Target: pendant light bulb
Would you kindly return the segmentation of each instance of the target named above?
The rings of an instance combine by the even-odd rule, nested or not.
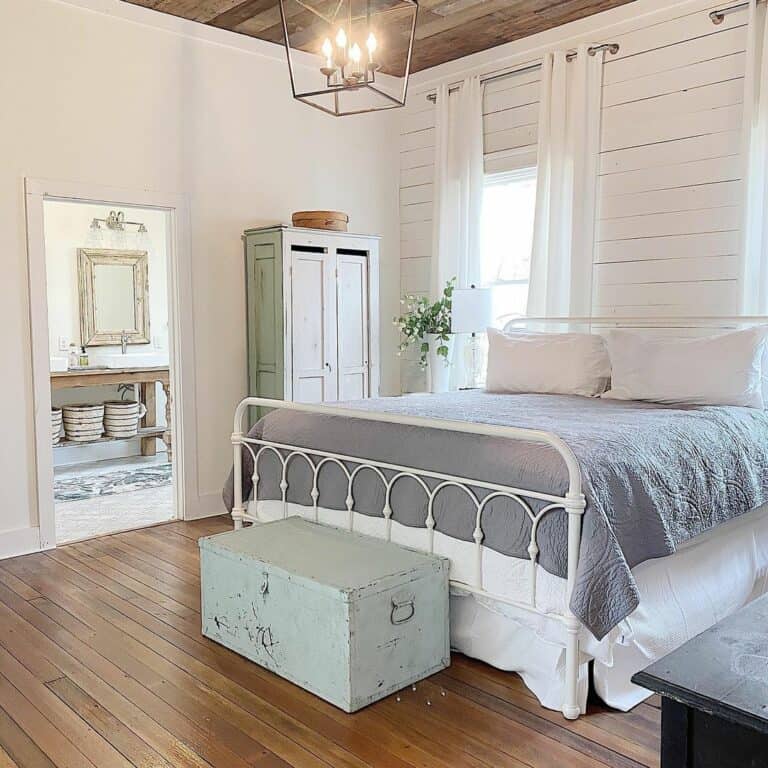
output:
[[[336,36],[336,43],[338,47],[342,48],[346,48],[347,42],[347,36],[343,28],[340,28]]]
[[[325,38],[321,48],[325,63],[324,67],[321,67],[321,71],[326,77],[330,77],[334,73],[333,48],[332,44],[329,38]]]
[[[369,53],[371,57],[376,50],[378,45],[376,38],[373,32],[370,32],[367,39],[366,44]]]
[[[359,64],[361,59],[361,50],[358,44],[354,43],[350,49],[350,57],[351,61],[355,64]]]

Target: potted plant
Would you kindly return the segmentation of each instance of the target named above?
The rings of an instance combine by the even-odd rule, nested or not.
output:
[[[419,344],[419,363],[421,368],[428,371],[429,392],[448,392],[453,345],[453,336],[451,332],[451,305],[456,278],[452,278],[446,284],[439,299],[432,303],[427,297],[408,294],[400,301],[405,307],[404,314],[395,319],[394,323],[399,329],[403,337],[399,347],[401,352],[416,344]]]

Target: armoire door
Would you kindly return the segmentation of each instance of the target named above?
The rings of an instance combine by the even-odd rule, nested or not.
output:
[[[365,398],[369,397],[369,360],[368,253],[342,249],[337,249],[337,274],[338,400],[345,400]]]
[[[292,397],[294,401],[311,403],[337,400],[337,339],[335,268],[335,255],[320,247],[291,245],[291,261]]]

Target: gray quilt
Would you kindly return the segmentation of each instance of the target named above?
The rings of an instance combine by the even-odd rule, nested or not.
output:
[[[768,412],[738,407],[686,407],[553,395],[497,395],[476,391],[440,395],[374,399],[341,404],[356,409],[546,430],[559,435],[572,449],[582,469],[583,487],[587,499],[576,587],[571,598],[571,608],[598,640],[634,610],[640,600],[631,569],[643,561],[672,554],[681,543],[768,501]],[[560,456],[552,448],[532,443],[322,415],[276,410],[257,423],[249,434],[278,442],[561,495],[567,490],[567,472]],[[491,501],[483,518],[484,545],[504,554],[526,559],[531,524],[511,501]],[[540,565],[554,575],[565,577],[567,554],[567,516],[561,510],[545,515],[539,528]],[[471,542],[475,514],[459,490],[439,493],[435,503],[436,530]],[[426,496],[414,481],[405,479],[394,485],[391,502],[393,518],[406,525],[423,527],[426,516]],[[384,504],[383,484],[369,472],[361,472],[354,485],[355,511],[381,517]],[[345,509],[346,482],[340,470],[329,463],[319,474],[319,505],[327,508]],[[311,475],[303,461],[293,461],[288,474],[288,501],[310,505]],[[281,499],[278,460],[265,454],[259,462],[259,499]],[[250,455],[245,451],[244,499],[252,493]],[[225,503],[232,509],[232,474],[224,490]]]

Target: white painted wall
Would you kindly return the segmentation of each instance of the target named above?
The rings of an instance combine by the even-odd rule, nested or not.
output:
[[[707,14],[717,4],[699,0],[669,5],[658,0],[639,1],[523,40],[418,73],[412,80],[408,105],[402,114],[400,155],[401,289],[404,293],[428,291],[430,273],[434,158],[434,105],[424,98],[435,82],[455,82],[470,73],[489,74],[536,61],[546,49],[572,49],[579,43],[618,42],[619,54],[605,56],[596,245],[593,257],[593,312],[599,315],[727,315],[736,311],[740,212],[741,140],[746,12],[729,15],[721,25],[713,25]],[[486,173],[535,164],[540,76],[536,70],[488,82],[484,99],[484,141]],[[403,388],[407,391],[423,388],[424,380],[412,355],[402,365]]]
[[[23,183],[24,176],[187,194],[190,201],[199,458],[197,470],[200,499],[191,499],[192,512],[219,511],[218,494],[230,462],[229,438],[233,410],[246,388],[242,229],[289,219],[293,209],[328,208],[349,211],[353,230],[381,234],[382,392],[395,392],[400,384],[395,355],[396,336],[389,320],[396,313],[399,290],[399,252],[397,232],[397,194],[396,115],[332,119],[290,98],[287,69],[279,47],[188,24],[113,0],[76,0],[101,12],[54,0],[0,0],[0,251],[3,255],[3,278],[0,282],[0,324],[5,362],[0,392],[0,414],[6,438],[0,441],[0,486],[4,490],[0,516],[0,554],[4,537],[11,543],[36,522],[31,364]]]

